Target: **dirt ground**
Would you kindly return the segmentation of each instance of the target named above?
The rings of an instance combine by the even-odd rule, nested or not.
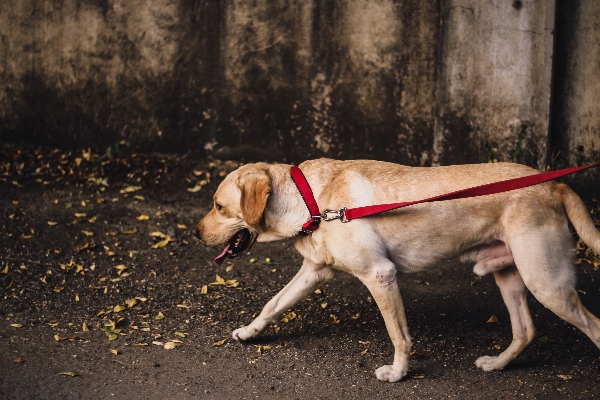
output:
[[[122,398],[128,399],[199,398],[238,399],[263,398],[316,399],[361,398],[467,399],[498,398],[595,398],[600,396],[600,352],[587,337],[541,306],[530,295],[530,307],[539,336],[529,349],[502,372],[484,373],[473,365],[478,356],[499,354],[511,341],[509,316],[491,276],[477,278],[466,264],[449,270],[399,276],[414,347],[408,376],[399,383],[382,383],[374,377],[374,369],[392,361],[393,350],[378,309],[361,283],[351,276],[342,274],[282,316],[282,320],[253,342],[240,345],[229,336],[235,328],[249,323],[262,306],[293,277],[301,262],[290,241],[254,245],[251,255],[217,266],[211,261],[221,249],[204,247],[189,231],[209,209],[213,192],[224,175],[238,166],[236,162],[196,159],[190,156],[138,155],[126,152],[98,154],[86,151],[71,152],[49,149],[29,149],[0,144],[0,246],[0,399],[37,399]],[[578,288],[585,306],[600,316],[600,273],[598,259],[581,245],[577,256]],[[586,199],[588,206],[600,217],[597,201]]]

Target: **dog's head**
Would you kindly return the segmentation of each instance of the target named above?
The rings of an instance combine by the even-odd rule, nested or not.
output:
[[[213,198],[213,208],[196,226],[192,231],[195,236],[208,245],[226,244],[225,249],[215,260],[219,265],[227,257],[234,258],[247,252],[256,239],[263,214],[272,190],[270,177],[267,173],[266,164],[250,164],[241,167],[227,176],[219,186]]]

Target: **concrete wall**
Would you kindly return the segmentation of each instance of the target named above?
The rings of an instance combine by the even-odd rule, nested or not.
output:
[[[562,164],[574,165],[600,161],[600,2],[593,0],[559,0],[557,4],[557,37],[554,74],[555,78],[551,124],[551,157],[560,160]]]
[[[509,161],[524,163],[544,168],[545,164],[550,92],[550,77],[552,58],[552,34],[554,18],[553,2],[544,0],[510,1],[443,0],[442,5],[441,20],[445,26],[441,42],[441,59],[439,65],[437,100],[438,108],[436,119],[433,160],[437,164],[449,164],[466,162]]]
[[[554,0],[349,0],[342,2],[314,0],[2,0],[0,10],[0,139],[101,148],[125,138],[140,150],[193,151],[229,157],[294,161],[325,155],[340,158],[368,157],[416,165],[513,160],[542,168],[556,160],[548,155],[558,148],[569,163],[582,146],[585,159],[598,159],[598,88],[600,81],[598,59],[599,3],[593,0],[559,1],[557,53],[561,65],[552,70]],[[552,135],[548,136],[551,75],[553,104]]]

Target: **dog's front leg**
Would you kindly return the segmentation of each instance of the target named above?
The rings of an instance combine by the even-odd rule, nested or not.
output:
[[[334,277],[334,271],[329,267],[313,263],[305,259],[301,268],[292,280],[274,297],[267,303],[258,317],[249,325],[235,330],[232,334],[234,339],[244,341],[255,337],[272,323],[276,321],[280,315],[282,313],[309,295],[314,289],[318,285]]]
[[[394,356],[394,361],[392,365],[385,365],[377,369],[375,373],[377,378],[384,381],[395,382],[400,380],[407,374],[408,368],[408,359],[412,344],[408,329],[403,305],[398,286],[396,275],[396,269],[392,262],[387,261],[376,265],[370,269],[368,273],[358,277],[368,288],[376,302],[382,314],[387,330],[395,349]]]

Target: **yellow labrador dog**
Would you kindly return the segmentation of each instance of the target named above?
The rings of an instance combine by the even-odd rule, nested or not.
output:
[[[530,187],[492,195],[417,205],[345,223],[338,221],[322,222],[320,228],[311,235],[299,235],[300,228],[310,215],[296,186],[290,177],[290,165],[259,163],[244,165],[226,177],[214,194],[214,208],[194,227],[194,234],[208,245],[226,244],[225,251],[218,257],[234,257],[246,252],[255,241],[263,242],[295,237],[295,247],[305,259],[296,276],[270,301],[252,323],[233,332],[233,338],[243,341],[253,338],[278,319],[282,313],[306,297],[319,285],[332,278],[337,269],[355,275],[366,285],[380,309],[395,350],[393,363],[379,368],[375,373],[378,379],[395,383],[407,374],[409,353],[412,345],[397,281],[397,272],[413,272],[452,265],[452,262],[473,262],[476,275],[493,274],[510,314],[513,336],[511,345],[497,357],[485,356],[476,359],[476,365],[485,371],[500,370],[521,353],[533,340],[535,332],[526,299],[528,290],[546,307],[581,330],[600,348],[600,321],[583,306],[574,287],[574,243],[568,228],[569,219],[580,236],[595,252],[600,252],[600,235],[580,198],[566,185],[549,182]],[[319,159],[302,163],[300,167],[311,187],[321,210],[418,200],[465,188],[537,173],[534,169],[522,165],[506,163],[417,168],[368,160],[345,161]]]

